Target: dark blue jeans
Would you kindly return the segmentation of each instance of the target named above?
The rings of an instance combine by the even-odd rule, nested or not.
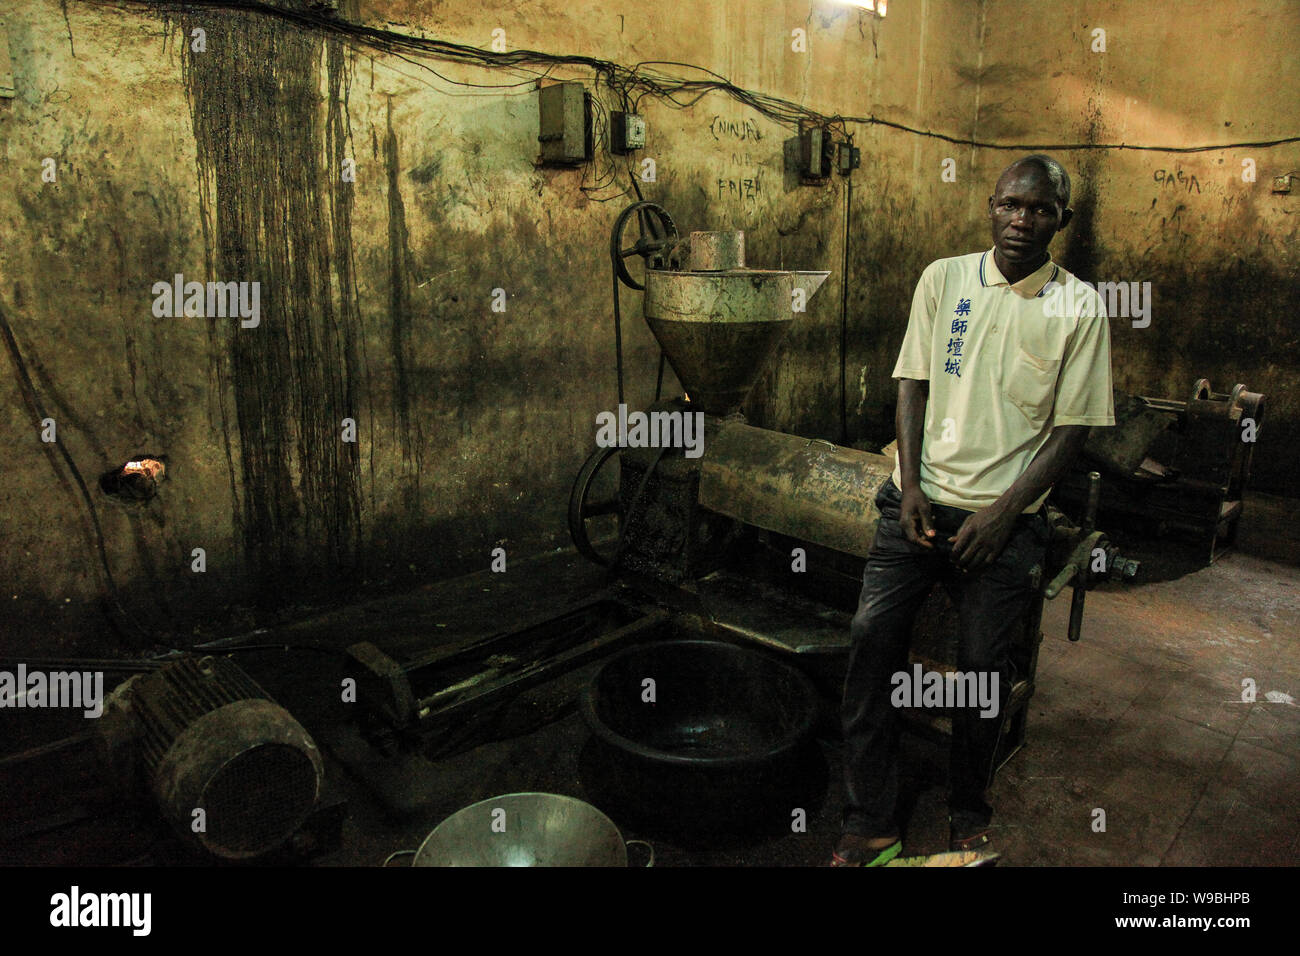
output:
[[[962,572],[951,560],[952,546],[947,540],[972,512],[931,503],[936,545],[931,550],[906,540],[900,521],[901,492],[890,479],[877,494],[876,504],[881,516],[865,568],[859,606],[852,623],[852,645],[842,707],[846,796],[844,831],[868,837],[885,837],[900,833],[897,817],[900,714],[892,702],[894,674],[910,670],[908,653],[914,617],[935,583],[943,583],[959,613],[957,671],[997,673],[999,698],[996,716],[981,717],[979,706],[966,706],[954,716],[950,766],[950,808],[955,826],[964,829],[989,823],[993,812],[984,795],[992,780],[995,754],[1003,722],[1006,700],[1016,676],[1010,654],[1011,643],[1034,597],[1032,569],[1044,560],[1049,531],[1042,513],[1018,517],[1010,539],[994,563],[975,573]]]

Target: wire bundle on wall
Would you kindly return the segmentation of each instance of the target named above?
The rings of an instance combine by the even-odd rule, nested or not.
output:
[[[644,96],[653,95],[672,108],[687,109],[711,92],[721,92],[781,125],[795,129],[802,123],[844,128],[845,124],[877,125],[958,145],[988,149],[1022,151],[1123,150],[1187,153],[1237,148],[1262,148],[1300,142],[1300,135],[1264,140],[1190,146],[1175,146],[1099,143],[992,143],[930,131],[871,116],[827,115],[788,100],[739,87],[724,77],[704,68],[674,61],[646,61],[631,68],[600,58],[578,55],[562,55],[524,49],[501,52],[349,22],[345,19],[276,6],[259,0],[87,0],[100,5],[145,7],[163,12],[186,12],[198,9],[218,9],[256,13],[336,35],[405,60],[454,85],[491,89],[518,87],[548,76],[557,66],[589,68],[627,103],[634,92],[633,111]],[[511,84],[477,84],[449,79],[412,58],[427,57],[485,67],[509,68],[529,73],[532,78]],[[706,79],[687,79],[644,68],[655,64],[680,66],[706,74]],[[540,73],[527,68],[545,65],[546,70]]]

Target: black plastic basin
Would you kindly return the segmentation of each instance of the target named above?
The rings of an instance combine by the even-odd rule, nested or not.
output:
[[[652,643],[633,647],[608,660],[582,694],[581,711],[595,738],[597,770],[593,790],[641,818],[650,817],[683,829],[726,828],[728,824],[746,825],[756,817],[777,814],[788,824],[791,800],[810,776],[804,769],[820,704],[812,682],[796,669],[761,652],[721,642],[692,640]],[[654,701],[647,700],[647,681],[653,681]]]

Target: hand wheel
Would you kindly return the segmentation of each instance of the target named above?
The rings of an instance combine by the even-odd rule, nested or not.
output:
[[[667,251],[678,242],[680,237],[673,221],[665,209],[656,203],[641,201],[628,206],[620,213],[614,225],[611,235],[611,257],[618,279],[635,290],[644,290],[644,284],[636,281],[628,270],[625,260],[634,255],[640,255],[651,268],[651,259],[662,259]],[[634,245],[625,248],[622,244],[624,231],[630,218],[635,213],[638,217],[641,235]]]
[[[620,528],[622,523],[621,504],[617,487],[611,497],[595,501],[588,501],[597,475],[610,459],[622,450],[617,446],[597,448],[583,465],[572,487],[568,511],[568,524],[571,537],[579,552],[597,564],[608,567],[613,565],[614,556],[601,555],[592,545],[587,532],[586,523],[591,518],[611,514],[620,514]]]

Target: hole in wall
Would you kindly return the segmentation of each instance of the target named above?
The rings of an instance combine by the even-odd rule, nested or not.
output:
[[[157,496],[159,483],[164,479],[166,471],[166,456],[147,454],[133,456],[121,465],[106,472],[99,479],[100,488],[106,494],[121,501],[145,501]]]

